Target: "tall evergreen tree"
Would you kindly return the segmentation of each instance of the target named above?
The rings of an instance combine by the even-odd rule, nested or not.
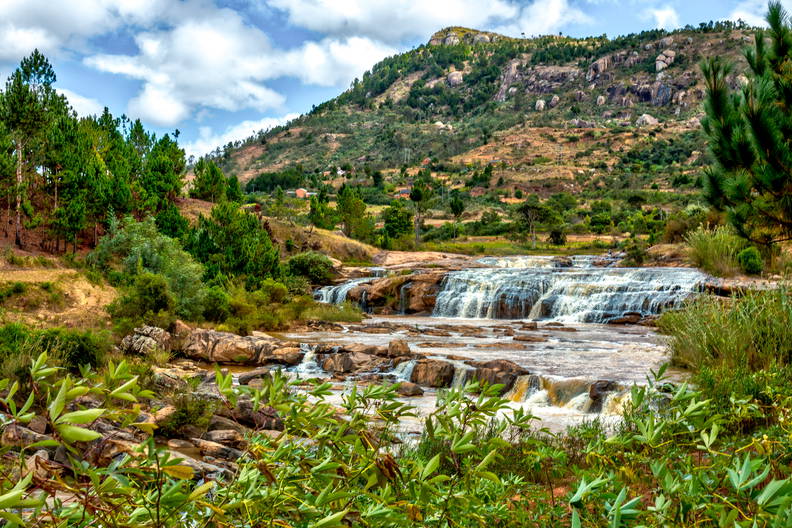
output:
[[[702,124],[710,140],[710,147],[716,163],[706,172],[705,193],[710,203],[717,209],[726,211],[729,221],[743,237],[755,243],[767,246],[792,239],[792,33],[789,17],[779,2],[770,2],[767,18],[769,30],[757,32],[753,48],[745,52],[749,67],[747,84],[737,93],[729,89],[727,79],[732,67],[719,57],[710,58],[703,65],[707,94],[705,103],[706,117]]]
[[[42,137],[48,129],[50,119],[49,110],[52,99],[57,97],[51,85],[57,80],[49,61],[36,49],[30,56],[22,60],[20,65],[8,79],[0,104],[0,118],[8,129],[13,144],[15,160],[15,244],[22,247],[22,222],[23,206],[27,196],[26,192],[29,177],[35,172],[36,160],[42,150]]]

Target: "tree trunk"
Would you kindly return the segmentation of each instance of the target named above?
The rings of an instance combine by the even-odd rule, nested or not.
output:
[[[22,156],[23,150],[21,144],[18,143],[16,147],[17,154],[16,177],[16,208],[15,231],[15,243],[17,247],[22,248],[22,244],[21,229],[22,229],[21,220],[22,191],[23,177],[23,171]]]

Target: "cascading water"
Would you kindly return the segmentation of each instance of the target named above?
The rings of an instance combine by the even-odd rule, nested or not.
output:
[[[363,278],[353,279],[339,285],[325,286],[319,289],[314,292],[314,299],[320,302],[331,304],[340,304],[345,301],[349,292],[354,288],[360,285],[372,282],[377,277],[367,277]]]
[[[417,360],[411,360],[407,361],[404,361],[395,367],[392,373],[394,377],[397,382],[407,381],[411,381],[413,371],[416,364],[417,364]]]
[[[628,313],[637,313],[643,316],[656,315],[666,309],[675,307],[702,288],[708,276],[696,270],[681,268],[608,268],[590,267],[559,269],[547,267],[521,268],[504,268],[471,269],[449,273],[444,280],[433,312],[433,316],[500,319],[551,319],[568,322],[604,323]]]

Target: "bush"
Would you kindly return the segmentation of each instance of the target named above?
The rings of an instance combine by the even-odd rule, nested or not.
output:
[[[205,269],[183,250],[179,242],[159,232],[154,220],[150,218],[140,222],[128,217],[119,224],[115,222],[111,223],[110,233],[101,239],[97,247],[87,258],[90,263],[107,274],[109,279],[116,285],[133,283],[138,275],[145,272],[159,275],[165,279],[173,299],[175,315],[187,320],[197,320],[203,312],[203,299],[205,288],[202,279]]]
[[[671,336],[672,360],[674,364],[695,370],[708,366],[723,366],[727,368],[756,370],[771,369],[775,366],[792,364],[792,301],[786,288],[775,291],[749,293],[743,297],[729,301],[710,297],[702,297],[680,311],[667,312],[658,321],[659,329]]]
[[[204,429],[208,426],[209,422],[214,411],[214,406],[211,401],[188,392],[177,395],[170,402],[177,410],[165,421],[158,425],[158,434],[171,438],[182,435],[182,432],[186,427]]]
[[[319,285],[325,285],[331,283],[333,276],[333,265],[329,258],[321,253],[313,252],[305,252],[294,256],[289,259],[287,263],[287,269],[290,274],[304,277],[308,279],[311,283]]]
[[[213,286],[207,290],[204,305],[204,311],[203,315],[207,320],[215,322],[224,322],[230,315],[230,295],[223,289],[218,286]]]
[[[549,233],[548,241],[552,244],[558,246],[562,246],[566,244],[567,238],[566,231],[564,227],[553,227]]]
[[[144,273],[137,276],[133,285],[126,288],[122,296],[111,304],[108,309],[112,317],[117,319],[119,333],[125,333],[137,326],[144,324],[166,327],[175,319],[173,315],[175,303],[167,281],[163,276],[151,273]]]
[[[737,256],[737,260],[743,272],[750,275],[755,275],[760,274],[763,270],[763,261],[759,251],[755,246],[750,246],[739,252]]]
[[[715,276],[724,277],[736,274],[738,270],[737,254],[742,250],[746,242],[727,227],[721,226],[711,229],[701,226],[686,236],[685,240],[689,248],[689,256],[694,265]]]

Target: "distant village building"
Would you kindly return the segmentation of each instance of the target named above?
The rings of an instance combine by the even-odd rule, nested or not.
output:
[[[408,188],[403,188],[405,189],[399,189],[394,196],[394,198],[401,199],[410,199],[410,194],[411,190]]]

